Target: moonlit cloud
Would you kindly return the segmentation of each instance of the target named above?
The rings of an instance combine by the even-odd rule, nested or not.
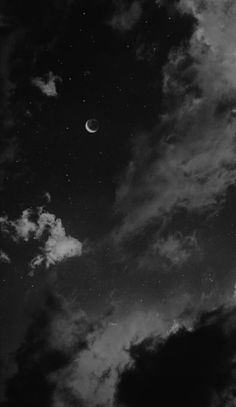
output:
[[[192,13],[197,21],[197,26],[188,46],[184,46],[172,52],[166,65],[163,70],[163,90],[168,108],[160,118],[160,122],[149,134],[143,133],[142,137],[144,141],[140,144],[139,139],[134,143],[134,156],[128,167],[125,180],[121,184],[117,192],[116,208],[123,216],[122,224],[115,234],[115,240],[119,241],[142,232],[146,226],[154,221],[167,222],[181,209],[195,214],[218,212],[229,188],[236,183],[236,139],[235,135],[236,125],[234,111],[236,103],[236,36],[235,32],[236,14],[236,6],[233,2],[197,1],[181,1],[177,7],[180,11]]]
[[[133,1],[128,7],[122,0],[118,0],[116,3],[116,8],[113,16],[110,22],[110,23],[113,28],[122,32],[125,32],[131,30],[136,24],[139,20],[142,14],[142,5],[140,1]]]
[[[58,95],[56,87],[56,83],[57,81],[62,82],[61,76],[60,78],[59,76],[52,74],[54,73],[50,71],[45,77],[46,78],[36,77],[32,79],[32,84],[40,89],[42,93],[49,97],[57,97]]]
[[[82,244],[76,239],[70,236],[66,235],[64,227],[63,227],[60,219],[55,219],[52,224],[48,224],[50,232],[50,234],[44,245],[41,249],[42,254],[38,255],[32,260],[31,264],[33,268],[37,267],[45,261],[45,264],[47,268],[50,266],[62,261],[67,258],[78,256],[82,255]]]
[[[19,242],[22,240],[26,242],[33,239],[40,241],[40,254],[38,254],[31,260],[30,265],[31,269],[33,270],[43,264],[45,264],[46,268],[63,261],[64,259],[76,256],[80,256],[82,253],[82,243],[74,237],[67,235],[65,229],[62,224],[62,221],[53,214],[45,212],[43,208],[38,208],[36,213],[29,209],[24,210],[20,218],[15,220],[9,220],[7,216],[0,218],[0,224],[2,232],[10,236],[15,242]]]

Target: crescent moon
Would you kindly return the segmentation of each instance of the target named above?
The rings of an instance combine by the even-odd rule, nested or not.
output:
[[[90,133],[96,133],[97,131],[97,129],[94,130],[89,127],[89,120],[87,120],[85,124],[85,129]]]

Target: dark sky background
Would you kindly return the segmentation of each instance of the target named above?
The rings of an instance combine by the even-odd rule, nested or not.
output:
[[[171,363],[186,348],[192,364],[184,360],[180,375],[186,378],[189,372],[199,378],[199,398],[191,405],[191,390],[187,406],[231,405],[233,395],[231,361],[235,355],[234,311],[218,307],[233,307],[235,295],[236,236],[236,157],[235,134],[236,100],[235,36],[236,8],[230,1],[201,0],[112,0],[0,0],[0,114],[1,118],[0,183],[0,323],[1,327],[0,356],[2,370],[1,393],[8,382],[5,406],[77,406],[99,407],[152,405],[174,405],[171,397],[165,399],[164,386],[174,387],[178,405],[183,405],[181,383],[173,379],[179,375],[175,368],[170,382],[162,382],[173,368]],[[92,117],[99,121],[99,129],[94,133],[86,131],[85,124]],[[207,358],[214,335],[220,342]],[[210,366],[204,378],[210,388],[202,384],[203,365]],[[127,364],[132,359],[136,369],[129,371]],[[161,346],[152,340],[154,334],[161,338]],[[149,362],[151,348],[155,348],[153,363]],[[160,395],[156,394],[157,381],[162,389]],[[194,355],[195,348],[199,353],[199,364]],[[199,312],[207,313],[196,322]],[[137,383],[141,393],[136,394]],[[222,352],[224,361],[218,356]]]

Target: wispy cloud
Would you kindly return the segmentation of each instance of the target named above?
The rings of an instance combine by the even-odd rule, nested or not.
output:
[[[115,232],[115,240],[120,241],[126,238],[143,232],[144,228],[154,221],[166,222],[181,209],[191,212],[200,213],[218,211],[224,201],[228,188],[236,183],[236,120],[234,112],[236,104],[236,55],[235,51],[236,35],[234,30],[236,19],[236,5],[232,2],[224,1],[220,3],[213,1],[180,1],[178,5],[179,11],[193,13],[198,23],[189,43],[172,52],[163,71],[163,91],[166,108],[157,125],[149,134],[145,133],[134,142],[134,156],[128,167],[125,179],[117,191],[116,208],[123,216],[122,226]]]
[[[32,80],[32,84],[40,89],[42,93],[49,97],[57,97],[58,95],[57,89],[56,86],[56,82],[62,82],[62,78],[59,76],[52,74],[54,73],[50,71],[44,78],[38,77],[33,78]]]
[[[140,1],[132,1],[130,5],[124,4],[126,3],[121,0],[117,0],[115,3],[115,9],[114,13],[110,22],[110,24],[113,28],[122,32],[130,31],[137,23],[140,19],[142,14],[142,2]]]
[[[202,252],[195,234],[187,235],[184,236],[181,232],[174,232],[176,233],[169,234],[165,237],[162,237],[159,233],[153,237],[152,242],[146,247],[144,251],[136,255],[137,267],[143,270],[156,270],[160,272],[168,272],[173,270],[174,267],[177,270],[182,270],[182,267],[194,261],[202,259]]]
[[[174,265],[180,266],[187,262],[191,256],[191,255],[195,250],[199,249],[196,237],[194,235],[188,236],[183,236],[180,234],[173,234],[175,235],[170,235],[165,239],[160,239],[154,244],[153,249],[159,252],[159,255],[164,257],[168,260]]]

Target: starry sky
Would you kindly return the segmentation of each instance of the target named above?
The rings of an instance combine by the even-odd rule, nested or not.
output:
[[[0,342],[1,400],[4,407],[42,405],[47,406],[124,407],[155,404],[174,405],[171,396],[166,398],[165,386],[174,387],[178,405],[183,405],[181,382],[172,377],[202,376],[202,365],[208,365],[206,387],[199,378],[199,398],[190,401],[195,389],[192,383],[186,381],[189,390],[187,406],[230,406],[233,398],[232,371],[227,361],[235,359],[235,337],[236,195],[236,67],[236,5],[228,0],[102,0],[0,0],[0,116],[1,138],[0,161],[0,317],[1,335]],[[188,355],[179,374],[176,369],[168,382],[162,382],[172,367],[182,363],[178,358],[185,348]],[[91,119],[96,119],[99,127],[91,133],[85,124]],[[220,343],[211,349],[213,337]],[[37,403],[32,401],[35,394],[39,394]],[[162,391],[156,394],[157,381]],[[223,365],[219,354],[220,350],[224,356]],[[198,349],[199,361],[193,354]],[[150,363],[151,348],[154,356]]]

